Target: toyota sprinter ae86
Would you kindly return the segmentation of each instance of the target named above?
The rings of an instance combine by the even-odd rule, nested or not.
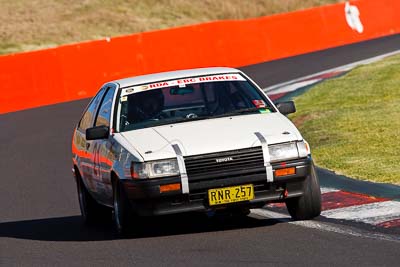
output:
[[[247,76],[239,70],[230,68],[203,68],[146,75],[113,81],[103,85],[88,105],[74,131],[72,145],[73,172],[77,183],[79,203],[83,219],[87,223],[95,222],[113,214],[115,228],[121,233],[135,224],[135,218],[142,216],[162,215],[195,211],[212,213],[221,211],[245,217],[252,208],[259,208],[270,202],[284,202],[292,218],[296,220],[312,219],[321,213],[321,196],[318,178],[316,174],[308,144],[297,129],[285,115],[296,112],[292,101],[274,104],[262,90]]]

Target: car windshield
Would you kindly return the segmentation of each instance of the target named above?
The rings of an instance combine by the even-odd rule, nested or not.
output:
[[[265,96],[241,75],[235,73],[231,74],[215,75],[156,82],[122,89],[121,96],[119,102],[119,114],[118,119],[120,132],[174,123],[228,116],[259,113],[274,112],[272,105]]]

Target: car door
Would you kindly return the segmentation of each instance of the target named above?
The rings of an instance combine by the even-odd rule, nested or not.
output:
[[[105,204],[112,204],[112,196],[111,173],[113,162],[113,155],[112,146],[110,138],[107,139],[94,140],[92,144],[92,158],[93,162],[92,177],[96,184],[96,194],[98,194],[98,199]],[[111,119],[115,90],[113,86],[107,88],[103,98],[98,109],[94,123],[94,126],[104,126],[111,127],[110,123]]]
[[[76,148],[79,159],[78,167],[80,171],[81,176],[86,186],[89,191],[93,191],[95,189],[95,185],[92,179],[92,174],[93,164],[91,160],[91,149],[92,141],[86,140],[86,129],[87,129],[93,126],[95,115],[101,100],[103,97],[105,92],[105,88],[102,88],[92,100],[89,104],[82,117],[79,123],[75,132],[74,139],[74,144]]]

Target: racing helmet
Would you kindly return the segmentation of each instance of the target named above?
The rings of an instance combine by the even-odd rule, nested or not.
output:
[[[137,105],[145,117],[150,118],[158,114],[163,110],[164,106],[164,95],[161,89],[153,89],[155,90],[151,90],[140,93],[138,93],[138,98],[136,102]]]

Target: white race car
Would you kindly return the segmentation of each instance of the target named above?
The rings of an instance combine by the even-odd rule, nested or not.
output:
[[[319,215],[321,210],[321,195],[318,181],[308,145],[296,128],[285,115],[296,111],[293,102],[274,104],[260,88],[240,70],[229,68],[203,68],[146,75],[113,81],[103,85],[86,109],[74,131],[72,147],[73,170],[77,183],[80,207],[85,223],[94,222],[114,213],[114,220],[117,231],[123,232],[135,224],[134,216],[160,215],[196,211],[224,211],[238,215],[247,215],[250,208],[259,208],[270,202],[285,202],[292,219],[310,219]]]

